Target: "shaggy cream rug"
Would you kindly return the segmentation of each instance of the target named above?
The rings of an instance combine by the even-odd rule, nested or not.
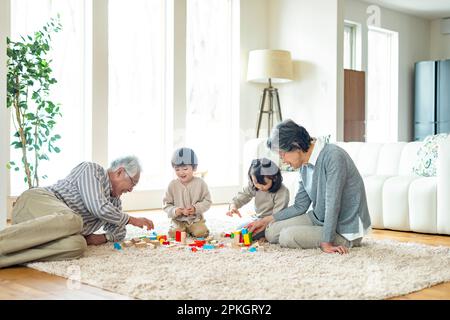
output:
[[[178,247],[153,249],[125,248],[119,251],[114,249],[112,243],[96,247],[89,247],[84,257],[78,260],[28,264],[29,267],[68,278],[68,285],[76,288],[78,281],[114,292],[142,299],[324,299],[380,299],[407,294],[443,282],[450,281],[450,248],[382,240],[365,239],[360,248],[352,248],[348,255],[323,254],[319,249],[304,250],[281,248],[277,245],[267,245],[266,250],[252,253],[230,248],[193,252]],[[213,233],[217,234],[223,231],[231,231],[241,220],[224,216],[223,210],[212,209],[205,216],[208,226]],[[155,222],[156,231],[163,233],[167,232],[169,222],[164,214],[160,212],[149,217]],[[130,238],[146,234],[141,229],[131,227],[128,234]]]

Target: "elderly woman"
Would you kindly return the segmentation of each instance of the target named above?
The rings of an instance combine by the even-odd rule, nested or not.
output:
[[[283,161],[294,168],[300,168],[300,185],[293,205],[253,223],[249,228],[252,232],[259,232],[265,229],[265,235],[267,240],[272,243],[280,243],[281,246],[293,248],[321,248],[323,252],[330,253],[336,252],[341,254],[348,253],[348,247],[359,246],[363,237],[370,229],[371,224],[363,180],[350,156],[343,149],[336,145],[326,143],[310,137],[306,129],[291,120],[286,120],[277,125],[267,142],[271,150],[278,152]],[[311,210],[308,210],[312,202]]]
[[[0,268],[33,261],[44,261],[72,259],[81,257],[87,245],[97,245],[112,241],[120,241],[124,239],[126,234],[126,225],[130,224],[141,228],[145,226],[149,229],[153,229],[153,222],[145,218],[132,217],[122,211],[120,196],[124,193],[131,192],[139,181],[141,168],[137,157],[130,156],[117,159],[112,162],[110,168],[106,170],[98,164],[90,162],[83,162],[76,166],[67,177],[46,188],[36,188],[25,191],[17,200],[12,213],[12,226],[0,231]],[[101,234],[94,233],[102,227],[105,232]]]

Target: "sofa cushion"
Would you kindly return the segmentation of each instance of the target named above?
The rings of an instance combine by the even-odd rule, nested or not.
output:
[[[380,149],[378,159],[376,173],[378,175],[397,175],[399,171],[399,166],[401,154],[404,148],[407,143],[405,142],[398,142],[394,143],[389,143],[383,144]]]
[[[359,171],[362,176],[374,175],[376,174],[379,152],[381,148],[382,144],[378,143],[365,143],[361,146],[357,160],[353,159]]]
[[[437,204],[437,196],[436,198],[437,185],[435,177],[423,177],[412,181],[409,190],[409,215],[410,227],[412,231],[426,233],[437,233],[437,218],[436,214]]]
[[[410,184],[420,177],[414,176],[395,176],[386,180],[383,187],[383,219],[384,227],[389,229],[405,231],[410,230],[409,219],[409,204],[408,197]]]
[[[448,137],[448,134],[442,133],[443,134],[432,135],[425,138],[422,145],[418,151],[416,160],[415,164],[413,168],[414,173],[420,176],[429,177],[436,176],[436,160],[438,157],[438,143],[444,140]]]
[[[383,186],[386,180],[392,176],[380,175],[374,175],[363,178],[364,182],[365,188],[368,207],[372,225],[372,227],[377,228],[384,228],[383,217],[382,195],[383,191]]]

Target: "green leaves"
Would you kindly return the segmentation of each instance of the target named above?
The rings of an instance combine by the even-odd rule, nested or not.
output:
[[[58,153],[62,151],[55,144],[62,137],[58,134],[53,134],[52,131],[56,124],[57,119],[61,114],[59,105],[51,101],[49,96],[51,87],[58,81],[51,76],[51,60],[45,56],[51,49],[51,34],[60,31],[62,27],[58,15],[56,19],[52,18],[42,29],[33,33],[33,35],[20,36],[21,41],[13,41],[7,37],[7,64],[8,68],[7,79],[7,108],[13,108],[12,112],[15,130],[11,146],[22,151],[21,166],[25,172],[24,181],[31,187],[39,186],[39,161],[50,160],[45,151]],[[21,170],[13,160],[7,163],[7,169]]]

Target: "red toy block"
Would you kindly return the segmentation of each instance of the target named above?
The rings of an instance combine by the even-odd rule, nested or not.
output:
[[[165,241],[161,244],[165,245],[169,245],[170,243],[170,241]]]
[[[207,242],[204,240],[194,240],[195,245],[198,247],[203,247],[203,245]]]
[[[196,252],[199,250],[195,247],[192,247],[191,250],[192,252]]]
[[[175,236],[175,241],[180,242],[181,242],[181,231],[177,230]]]

